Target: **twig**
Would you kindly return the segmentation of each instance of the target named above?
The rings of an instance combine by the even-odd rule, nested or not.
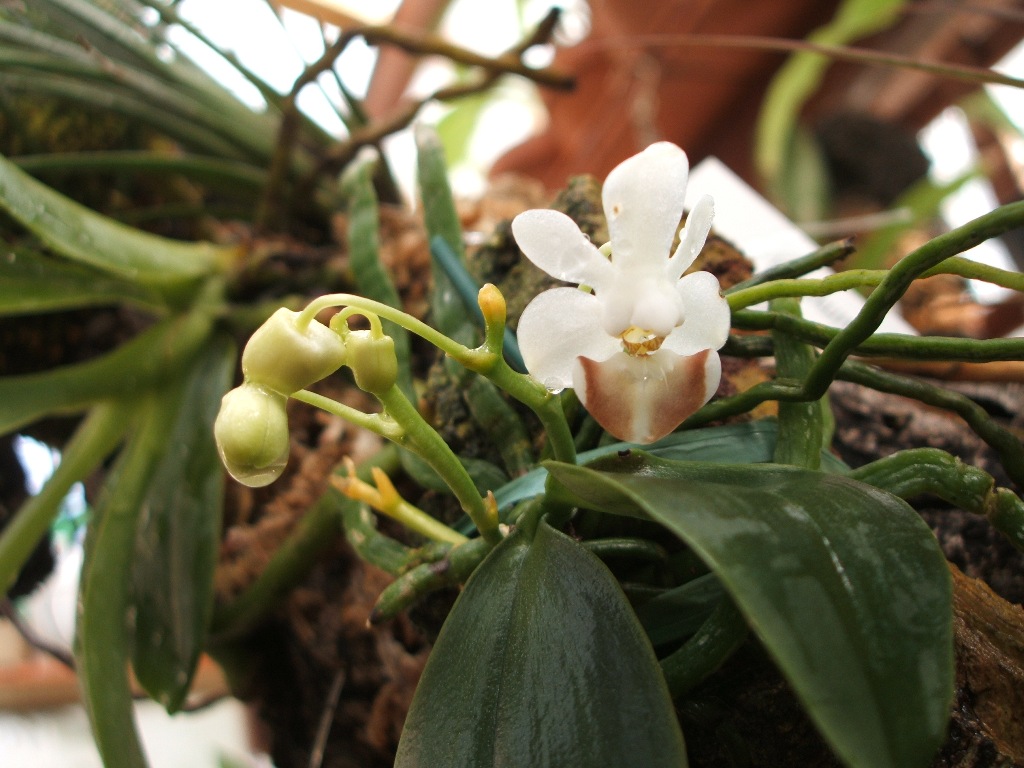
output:
[[[573,79],[550,68],[531,69],[522,62],[522,54],[533,46],[547,42],[552,34],[559,15],[558,9],[553,9],[532,34],[504,54],[491,58],[457,46],[433,34],[404,31],[385,26],[354,27],[343,32],[335,43],[326,49],[320,59],[308,66],[295,82],[283,105],[283,115],[268,175],[268,183],[255,220],[261,225],[268,225],[271,214],[279,205],[288,174],[292,151],[297,142],[301,115],[295,105],[299,92],[323,73],[331,69],[335,61],[353,40],[361,37],[370,45],[390,44],[417,56],[440,55],[453,61],[482,69],[485,74],[476,80],[441,88],[423,100],[409,105],[391,117],[354,130],[346,141],[326,152],[317,167],[301,182],[300,187],[308,191],[322,174],[336,172],[345,166],[362,147],[378,143],[383,138],[409,125],[426,103],[433,101],[448,101],[484,90],[503,74],[516,74],[550,87],[569,90],[573,85]]]
[[[642,35],[603,38],[584,42],[579,47],[591,46],[613,48],[697,47],[754,49],[790,53],[809,53],[833,59],[869,65],[921,70],[934,75],[974,83],[1007,85],[1024,89],[1024,80],[1000,73],[992,69],[916,59],[910,56],[887,52],[873,51],[846,46],[822,44],[799,40],[752,35],[708,34],[650,34]]]
[[[334,717],[345,681],[345,670],[342,668],[335,674],[325,700],[308,764],[308,768],[321,768],[329,734],[333,723]]]

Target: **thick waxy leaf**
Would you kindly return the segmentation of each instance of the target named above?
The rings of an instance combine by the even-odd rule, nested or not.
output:
[[[213,440],[213,424],[223,394],[230,386],[236,356],[233,342],[219,335],[200,354],[177,387],[177,416],[166,438],[166,447],[147,489],[137,537],[133,571],[134,603],[136,607],[134,665],[137,678],[150,695],[173,713],[185,700],[205,639],[213,607],[213,577],[219,542],[223,485],[223,472]]]
[[[500,544],[471,577],[443,627],[420,682],[399,745],[396,767],[465,768],[517,765],[545,768],[605,766],[686,767],[685,749],[674,711],[652,650],[616,581],[600,561],[572,540],[542,522],[532,543],[521,529]]]
[[[588,468],[552,463],[546,466],[553,477],[590,508],[654,519],[671,529],[703,559],[721,581],[794,688],[818,728],[847,765],[862,768],[926,766],[943,738],[953,690],[950,581],[946,563],[929,529],[907,504],[890,494],[846,478],[782,465],[719,465],[691,462],[674,462],[636,453],[603,459]]]
[[[666,459],[695,460],[718,463],[753,463],[766,462],[772,459],[778,429],[775,420],[764,419],[756,421],[677,432],[645,448],[646,452]],[[500,509],[506,510],[518,502],[543,493],[548,470],[539,467],[498,488],[495,493]],[[629,443],[617,442],[579,453],[578,463],[585,464],[601,457],[638,447]],[[849,469],[829,452],[822,452],[822,467],[832,472],[843,472]]]

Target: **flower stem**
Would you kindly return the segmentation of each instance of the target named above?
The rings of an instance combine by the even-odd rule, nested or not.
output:
[[[419,320],[396,308],[352,294],[328,294],[312,301],[302,312],[296,322],[300,329],[311,321],[321,311],[330,307],[346,306],[390,320],[429,342],[470,370],[486,377],[511,396],[534,411],[545,427],[555,458],[568,463],[575,463],[575,449],[572,437],[558,398],[529,376],[515,371],[503,360],[499,341],[503,337],[492,331],[493,323],[489,322],[484,346],[474,349],[464,346]],[[348,416],[313,400],[310,393],[295,393],[295,397],[348,419]],[[368,426],[379,434],[384,434],[374,426]],[[367,415],[355,410],[363,419]]]
[[[364,428],[386,439],[396,442],[401,442],[405,433],[403,426],[395,422],[385,414],[369,414],[308,390],[300,390],[289,396],[295,399],[321,409],[357,426]]]
[[[396,442],[400,445],[408,448],[425,460],[441,476],[452,491],[483,537],[493,544],[502,538],[497,526],[497,518],[490,513],[474,482],[457,456],[434,429],[424,419],[396,385],[389,390],[377,396],[387,413],[403,430],[403,434]]]
[[[333,307],[351,307],[362,312],[373,314],[393,322],[429,342],[467,367],[473,367],[468,363],[481,364],[481,358],[487,357],[490,353],[484,350],[468,348],[407,313],[384,303],[353,294],[338,293],[324,295],[312,301],[300,314],[296,321],[297,326],[301,329],[308,325],[321,310]]]

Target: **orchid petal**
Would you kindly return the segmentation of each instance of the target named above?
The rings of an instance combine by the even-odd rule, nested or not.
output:
[[[642,444],[649,444],[672,432],[684,420],[707,402],[716,392],[721,376],[721,361],[716,351],[705,350],[689,356],[679,356],[662,349],[647,357],[632,357],[624,353],[617,354],[602,362],[579,357],[574,369],[574,387],[581,402],[604,429],[620,440]]]
[[[699,254],[705,243],[711,227],[714,215],[714,202],[710,195],[703,195],[689,213],[684,227],[680,234],[680,242],[669,261],[668,275],[671,280],[678,280]]]
[[[695,272],[683,277],[676,285],[676,289],[686,309],[686,317],[684,323],[665,338],[661,348],[679,355],[691,355],[703,349],[718,349],[727,341],[731,323],[731,315],[727,300],[722,296],[718,279],[710,272]]]
[[[603,188],[603,206],[608,223],[612,250],[612,262],[620,274],[627,270],[661,271],[665,263],[682,214],[688,170],[688,158],[679,147],[667,142],[658,142],[620,164],[608,175]]]
[[[609,286],[612,282],[612,267],[609,261],[586,236],[572,219],[563,213],[552,210],[528,210],[516,216],[511,225],[514,237],[519,247],[531,262],[555,278],[569,282],[588,285],[597,288]]]
[[[596,360],[604,360],[622,349],[619,340],[606,334],[601,325],[602,305],[594,295],[572,288],[554,288],[536,296],[525,309],[518,324],[517,339],[525,364],[531,375],[549,389],[558,390],[572,386],[572,371],[575,359],[581,354]]]

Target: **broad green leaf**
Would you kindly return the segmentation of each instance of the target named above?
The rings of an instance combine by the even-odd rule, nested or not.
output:
[[[947,565],[928,527],[906,503],[887,493],[843,477],[780,465],[726,465],[668,461],[637,453],[605,459],[589,468],[549,463],[549,473],[584,504],[598,510],[653,519],[668,527],[700,556],[721,581],[790,682],[814,722],[844,762],[854,768],[909,768],[927,765],[943,739],[953,692],[951,585]]]
[[[210,243],[189,243],[171,240],[134,229],[99,214],[66,197],[28,175],[7,159],[0,157],[0,206],[56,253],[134,282],[152,287],[169,289],[186,287],[201,278],[227,268],[236,257],[237,249],[217,246]]]
[[[146,491],[137,538],[132,581],[136,620],[133,665],[140,684],[170,712],[178,711],[185,700],[205,641],[213,607],[213,577],[218,554],[224,474],[213,438],[213,425],[223,394],[230,388],[236,356],[233,341],[217,335],[195,359],[188,371],[164,393],[164,407],[176,409],[175,421],[166,436],[166,447]]]
[[[777,423],[769,418],[755,421],[674,433],[654,444],[644,447],[647,452],[663,458],[721,463],[759,463],[771,461],[776,441]],[[542,494],[548,471],[541,466],[497,489],[495,494],[500,510],[506,510],[518,502]],[[633,444],[618,442],[580,453],[577,463],[584,464],[618,452],[638,448]],[[832,472],[843,472],[849,469],[829,452],[823,452],[821,459],[823,467]]]
[[[38,313],[94,306],[107,306],[130,302],[160,306],[159,297],[132,283],[110,277],[91,268],[49,257],[27,249],[10,249],[0,267],[0,314],[7,315]]]
[[[685,767],[687,763],[681,732],[653,651],[615,579],[599,560],[569,538],[542,522],[531,542],[522,528],[503,541],[473,574],[441,630],[415,694],[398,749],[396,768],[489,768],[500,765],[546,768],[616,766]]]

